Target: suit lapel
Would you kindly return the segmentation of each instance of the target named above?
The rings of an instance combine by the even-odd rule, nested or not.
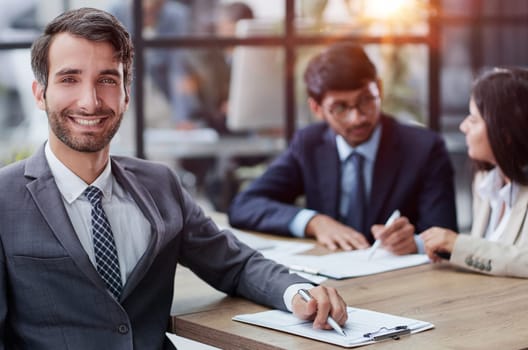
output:
[[[367,210],[367,223],[368,227],[375,223],[388,199],[393,191],[394,185],[397,181],[401,168],[402,160],[402,153],[399,149],[399,141],[395,132],[395,122],[382,116],[382,134],[380,139],[380,143],[375,160],[371,190]]]
[[[315,151],[315,158],[317,161],[318,187],[320,191],[322,201],[321,205],[324,209],[323,211],[332,217],[337,218],[339,217],[338,205],[340,199],[339,190],[340,192],[341,171],[341,167],[339,163],[335,141],[335,135],[328,129],[326,133],[323,136],[323,141]]]
[[[34,181],[29,182],[26,186],[43,217],[48,224],[52,232],[74,262],[85,275],[96,285],[103,289],[107,289],[99,275],[81,244],[68,216],[62,200],[61,196],[44,155],[44,147],[42,147],[30,158],[29,158],[26,165],[25,176],[35,178]]]
[[[505,244],[514,244],[517,240],[520,234],[526,218],[526,209],[528,205],[528,188],[524,187],[521,187],[516,201],[514,205],[510,214],[510,217],[506,226],[504,233],[501,238],[501,242]]]
[[[125,285],[121,297],[121,301],[126,298],[142,279],[154,260],[158,253],[162,243],[161,238],[165,236],[165,226],[154,200],[148,190],[140,182],[133,173],[129,171],[116,160],[112,160],[112,164],[113,174],[124,189],[132,195],[136,203],[151,225],[151,238],[148,247],[129,276]]]

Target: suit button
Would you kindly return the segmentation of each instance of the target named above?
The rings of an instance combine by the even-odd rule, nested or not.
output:
[[[128,325],[124,324],[122,324],[118,326],[118,331],[120,334],[124,334],[128,333],[129,329]]]

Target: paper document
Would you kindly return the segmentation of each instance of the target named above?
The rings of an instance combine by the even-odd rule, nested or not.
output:
[[[291,268],[290,269],[336,279],[340,279],[363,276],[419,265],[430,262],[426,254],[414,254],[398,256],[381,249],[378,249],[372,259],[369,259],[369,250],[357,250],[345,252],[334,253],[320,256],[306,255],[298,255],[282,256],[275,259],[279,262]]]
[[[289,312],[274,310],[251,314],[244,314],[235,316],[233,320],[256,325],[302,336],[313,339],[338,345],[345,347],[356,347],[373,343],[384,340],[395,339],[404,335],[424,331],[435,327],[434,325],[428,322],[358,308],[348,307],[348,322],[342,327],[347,336],[343,336],[332,330],[325,330],[313,329],[311,321],[302,321]],[[400,330],[406,330],[406,332],[400,332]]]
[[[170,340],[177,350],[220,350],[222,349],[205,344],[186,338],[167,332],[166,335]]]

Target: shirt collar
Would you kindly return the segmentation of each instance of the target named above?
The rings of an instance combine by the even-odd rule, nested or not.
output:
[[[88,184],[69,169],[57,158],[51,149],[48,142],[46,142],[45,149],[45,155],[58,188],[65,200],[70,204],[81,196],[85,190],[90,185],[99,188],[103,193],[103,197],[110,199],[112,194],[111,162],[109,160],[103,171],[92,184]]]
[[[477,186],[477,193],[481,198],[490,202],[503,202],[510,208],[511,208],[517,196],[519,187],[518,186],[514,186],[512,182],[510,182],[504,185],[498,169],[494,168],[488,172],[488,173],[483,179]]]
[[[382,127],[379,123],[375,128],[370,138],[366,141],[356,147],[351,147],[341,135],[336,135],[336,142],[339,158],[342,162],[346,160],[351,153],[355,151],[359,153],[368,160],[373,162],[375,158],[379,146],[381,135],[381,131]]]

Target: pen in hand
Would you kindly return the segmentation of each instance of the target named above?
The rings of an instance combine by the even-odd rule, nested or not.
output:
[[[399,210],[395,210],[391,215],[386,222],[384,226],[386,227],[391,225],[396,219],[400,217],[400,215],[401,215]],[[381,240],[377,239],[371,247],[369,252],[368,259],[369,260],[373,257],[376,251],[381,244]]]
[[[337,322],[329,315],[327,319],[328,324],[337,332],[342,336],[346,336],[345,332],[343,330]],[[308,290],[304,289],[300,289],[299,288],[298,293],[306,303],[313,299]]]

